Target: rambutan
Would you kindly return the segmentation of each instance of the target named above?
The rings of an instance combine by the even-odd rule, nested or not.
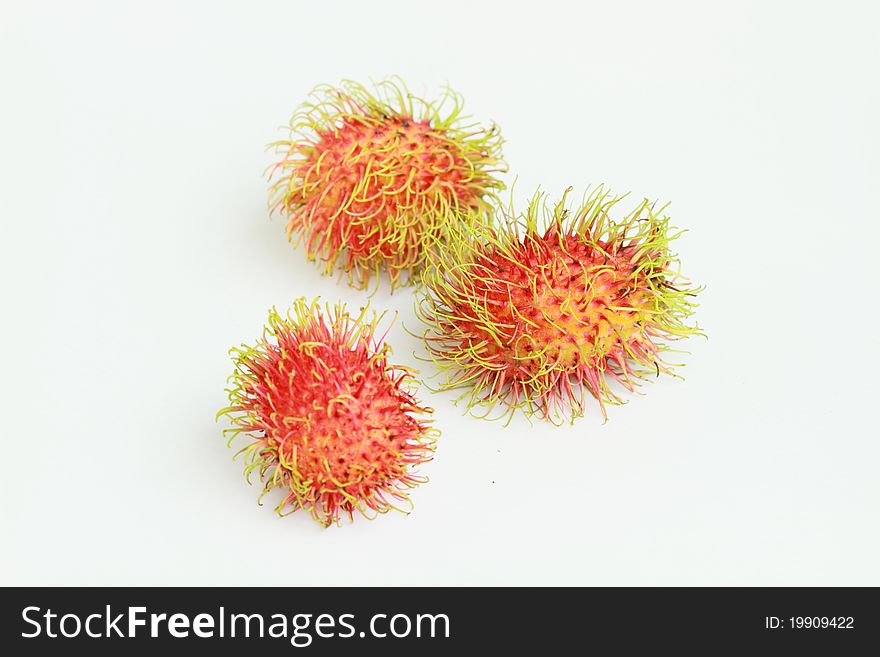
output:
[[[255,345],[231,349],[236,371],[230,378],[229,405],[218,413],[229,418],[233,426],[225,431],[231,444],[236,437],[245,436],[251,441],[235,455],[244,454],[247,481],[255,470],[265,485],[260,497],[277,488],[285,494],[275,510],[282,516],[303,508],[325,526],[338,521],[343,513],[352,518],[356,510],[368,518],[398,508],[397,504],[410,502],[406,491],[426,480],[413,472],[414,467],[431,459],[437,431],[430,427],[432,409],[420,405],[415,396],[411,369],[387,363],[389,348],[375,333],[382,316],[367,319],[368,307],[353,318],[341,304],[321,310],[317,299],[310,304],[300,297],[285,318],[273,309],[262,339]]]
[[[684,321],[693,313],[695,290],[678,274],[678,262],[668,244],[681,233],[670,234],[668,219],[646,200],[617,222],[608,216],[622,197],[614,197],[599,187],[572,212],[566,201],[570,188],[552,208],[540,194],[534,196],[522,215],[502,210],[496,226],[464,224],[445,250],[435,252],[423,275],[425,287],[416,311],[429,326],[424,335],[432,359],[445,374],[440,389],[466,388],[461,398],[473,413],[479,407],[487,417],[498,403],[511,416],[516,408],[553,422],[583,416],[587,394],[595,398],[607,419],[605,404],[623,402],[608,384],[614,380],[631,392],[649,375],[673,374],[673,366],[660,358],[667,341],[701,332]]]
[[[272,177],[277,177],[270,191],[270,206],[287,217],[287,235],[293,243],[304,239],[307,258],[324,262],[324,273],[331,273],[339,260],[353,287],[366,288],[372,275],[386,271],[392,288],[410,281],[423,264],[427,252],[442,242],[447,228],[465,215],[479,217],[496,191],[504,186],[494,175],[506,169],[500,155],[501,137],[496,125],[485,128],[462,115],[462,97],[448,89],[436,102],[415,98],[397,77],[375,84],[375,94],[355,82],[344,81],[339,88],[323,85],[312,91],[312,101],[304,104],[291,118],[289,139],[272,143],[280,159],[272,168]]]

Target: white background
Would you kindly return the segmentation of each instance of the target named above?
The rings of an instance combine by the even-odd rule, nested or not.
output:
[[[878,393],[877,184],[880,180],[877,10],[871,2],[573,3],[445,2],[4,3],[0,32],[0,216],[2,220],[2,532],[0,574],[3,584],[329,584],[880,584]],[[367,81],[401,73],[415,92],[430,95],[447,81],[465,96],[468,112],[501,125],[516,198],[598,183],[667,202],[674,223],[690,230],[676,245],[687,274],[707,287],[697,317],[710,339],[688,340],[684,381],[662,379],[602,423],[597,409],[563,430],[517,419],[508,427],[463,416],[448,394],[423,393],[443,434],[435,460],[422,469],[432,480],[414,493],[415,512],[325,530],[302,514],[279,520],[244,480],[214,421],[231,368],[227,348],[258,337],[270,306],[284,307],[302,293],[360,305],[367,296],[324,277],[285,241],[283,222],[266,215],[265,147],[313,85],[347,78]],[[416,364],[411,292],[379,292],[372,303],[402,312],[389,338],[399,363]]]

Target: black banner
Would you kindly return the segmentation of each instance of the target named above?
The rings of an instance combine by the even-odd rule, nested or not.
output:
[[[115,654],[134,648],[162,649],[163,654],[190,654],[195,649],[239,651],[269,648],[274,653],[337,654],[349,650],[377,650],[385,654],[446,654],[458,648],[499,650],[584,652],[600,646],[626,650],[652,645],[707,654],[733,647],[751,648],[846,651],[880,646],[880,609],[876,589],[815,588],[711,589],[660,588],[598,589],[500,588],[490,589],[360,588],[194,589],[136,588],[4,588],[2,607],[3,646],[14,648],[13,655],[35,650],[41,655],[81,648],[94,655]]]

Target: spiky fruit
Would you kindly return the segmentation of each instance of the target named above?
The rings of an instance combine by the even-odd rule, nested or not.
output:
[[[228,391],[230,405],[218,413],[229,417],[233,427],[226,430],[230,443],[243,434],[251,441],[236,455],[244,453],[246,476],[256,471],[265,484],[263,495],[277,488],[285,495],[275,510],[281,515],[301,509],[310,511],[312,517],[327,526],[356,511],[368,517],[397,508],[396,503],[409,501],[407,490],[426,480],[413,472],[414,467],[431,459],[436,433],[430,426],[432,409],[420,405],[414,396],[412,370],[387,363],[388,347],[374,334],[381,316],[366,320],[367,307],[356,318],[347,313],[343,304],[322,311],[316,299],[310,304],[300,297],[286,317],[272,310],[262,339],[255,345],[230,350],[236,367]]]
[[[630,391],[650,374],[672,373],[672,366],[660,359],[668,340],[700,332],[684,322],[694,309],[693,291],[677,272],[677,261],[669,249],[670,236],[667,218],[645,201],[618,222],[608,216],[620,199],[599,188],[572,212],[565,203],[569,190],[552,209],[537,194],[520,217],[509,215],[496,227],[464,227],[446,250],[438,253],[424,273],[425,291],[417,310],[430,327],[424,334],[432,358],[446,374],[441,388],[468,388],[460,399],[468,399],[468,408],[483,407],[487,416],[498,402],[510,414],[516,408],[552,421],[582,416],[587,394],[597,399],[604,416],[606,403],[622,402],[608,384],[614,380]]]
[[[392,288],[411,280],[423,263],[427,252],[443,240],[447,228],[464,214],[479,217],[496,190],[503,186],[494,176],[505,168],[500,156],[501,136],[494,125],[486,129],[462,116],[462,97],[449,90],[437,101],[427,101],[414,97],[399,79],[393,78],[375,85],[375,94],[355,82],[344,81],[339,88],[319,86],[312,93],[313,100],[300,108],[291,119],[289,139],[273,143],[280,158],[273,168],[270,206],[287,217],[287,234],[294,243],[304,239],[307,258],[324,262],[324,273],[331,273],[339,260],[352,286],[366,288],[372,275],[387,271]]]

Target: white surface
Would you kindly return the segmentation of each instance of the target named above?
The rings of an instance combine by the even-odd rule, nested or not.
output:
[[[4,3],[0,34],[3,89],[0,128],[3,306],[3,456],[0,578],[3,584],[880,584],[877,295],[878,53],[875,3],[527,3],[436,3],[141,3]],[[447,81],[464,95],[470,113],[500,123],[520,201],[540,185],[551,194],[604,181],[617,190],[669,201],[674,223],[691,230],[677,245],[687,274],[707,286],[697,317],[710,339],[689,341],[685,382],[663,378],[602,424],[596,411],[571,428],[479,422],[450,407],[451,395],[425,394],[444,433],[435,460],[423,469],[433,481],[414,492],[415,512],[323,531],[304,514],[278,520],[245,483],[213,420],[231,367],[226,349],[258,336],[270,305],[284,306],[301,293],[360,304],[366,296],[322,276],[284,241],[283,221],[266,217],[265,146],[314,84],[348,78],[365,81],[400,72],[415,91],[430,93]],[[410,293],[380,292],[372,302],[403,313],[390,338],[399,362],[415,363]]]

